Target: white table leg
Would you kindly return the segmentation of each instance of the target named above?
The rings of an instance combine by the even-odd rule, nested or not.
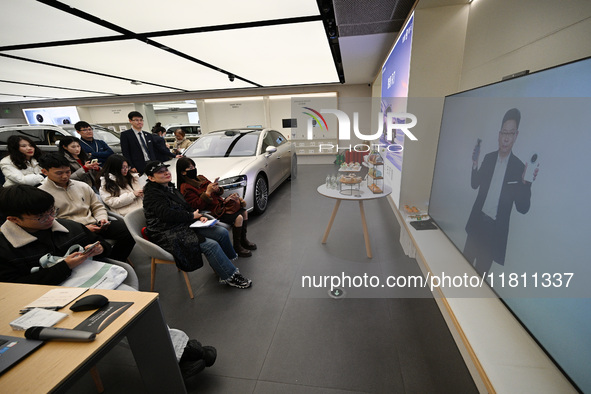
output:
[[[363,201],[359,201],[359,204],[363,229],[364,237],[365,241],[366,251],[368,258],[372,258],[371,246],[366,221],[364,210]]]
[[[337,200],[335,206],[333,210],[332,215],[330,219],[324,234],[324,236],[322,240],[322,244],[325,244],[327,240],[329,233],[335,218],[339,207],[342,200],[338,199]]]

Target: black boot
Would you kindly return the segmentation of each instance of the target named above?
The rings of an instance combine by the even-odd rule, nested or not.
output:
[[[233,237],[233,246],[238,256],[243,257],[251,257],[252,255],[253,254],[249,250],[242,247],[240,242],[241,238],[242,230],[243,232],[242,227],[232,227]]]
[[[256,244],[252,243],[246,238],[247,228],[247,220],[244,220],[243,222],[241,236],[240,242],[242,247],[249,250],[256,250],[257,248]]]

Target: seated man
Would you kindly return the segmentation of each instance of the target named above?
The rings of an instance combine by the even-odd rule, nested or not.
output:
[[[81,264],[91,255],[98,259],[107,255],[112,247],[97,235],[81,224],[67,219],[55,219],[56,214],[55,201],[52,195],[32,186],[26,185],[15,185],[0,190],[0,204],[7,219],[0,229],[0,281],[22,283],[50,285],[58,285],[70,277],[73,268]],[[216,356],[215,347],[203,346],[196,340],[188,340],[188,336],[181,331],[172,329],[171,336],[183,376],[186,380],[214,363]],[[86,246],[98,240],[101,244],[86,255],[76,251],[53,266],[45,268],[40,265],[40,258],[49,253],[55,256],[64,256],[72,245],[76,244]],[[125,269],[126,263],[120,263]],[[136,275],[131,269],[130,274]]]
[[[71,170],[67,158],[54,153],[43,156],[40,162],[43,174],[47,176],[39,188],[47,192],[53,196],[56,202],[55,206],[57,217],[61,219],[69,219],[82,224],[90,231],[97,234],[106,239],[116,240],[110,257],[119,261],[126,261],[136,243],[123,221],[109,221],[107,210],[91,187],[80,181],[70,180]]]
[[[56,211],[53,196],[32,186],[26,185],[14,185],[3,189],[0,198],[0,203],[6,216],[6,221],[0,228],[0,253],[2,257],[0,267],[0,281],[11,282],[50,285],[58,285],[69,277],[73,268],[80,264],[89,257],[95,256],[99,259],[106,256],[111,250],[111,246],[81,224],[68,220],[55,221]],[[70,246],[76,244],[84,246],[100,240],[101,244],[86,255],[76,252],[67,257],[63,261],[48,268],[40,268],[40,258],[48,253],[57,256],[64,256]]]

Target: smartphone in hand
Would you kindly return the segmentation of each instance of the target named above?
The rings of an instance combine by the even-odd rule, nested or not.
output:
[[[97,247],[100,243],[101,242],[97,241],[96,242],[84,248],[83,255],[87,255]]]

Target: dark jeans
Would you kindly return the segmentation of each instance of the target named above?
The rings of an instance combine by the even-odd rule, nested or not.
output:
[[[123,221],[119,220],[112,220],[109,226],[98,233],[101,236],[110,242],[113,246],[111,254],[107,257],[118,261],[125,262],[128,257],[131,253],[135,244],[132,236]],[[114,245],[112,241],[115,241]]]

